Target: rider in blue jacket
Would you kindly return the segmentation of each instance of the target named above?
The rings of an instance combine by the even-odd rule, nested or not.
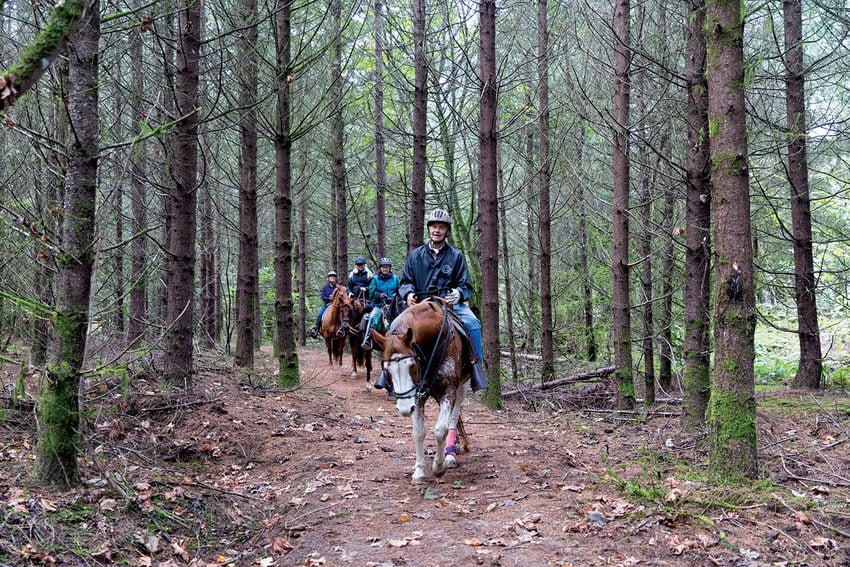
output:
[[[322,287],[321,297],[323,304],[315,320],[314,326],[310,329],[309,333],[312,338],[317,338],[323,316],[327,308],[331,301],[332,296],[337,287],[337,274],[334,270],[327,272],[327,283]]]
[[[438,208],[430,213],[427,222],[429,241],[410,252],[405,261],[398,293],[411,306],[433,294],[445,298],[462,321],[468,332],[474,351],[475,361],[470,382],[473,392],[488,387],[488,382],[483,367],[483,349],[481,335],[481,324],[466,303],[471,298],[473,291],[463,253],[448,244],[446,240],[451,227],[452,220],[448,212]],[[382,374],[374,385],[378,388],[381,383]]]
[[[371,336],[372,329],[379,328],[382,320],[382,308],[387,304],[393,300],[394,295],[398,289],[400,283],[398,277],[391,272],[392,263],[390,259],[385,257],[380,259],[378,263],[378,274],[373,277],[369,285],[368,294],[368,298],[372,302],[373,308],[368,320],[368,324],[363,342],[362,343],[362,348],[369,350],[373,348]]]

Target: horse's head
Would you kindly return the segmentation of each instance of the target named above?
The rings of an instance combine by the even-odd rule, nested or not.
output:
[[[426,382],[429,378],[423,375],[429,364],[429,358],[434,352],[435,343],[443,326],[444,314],[438,303],[429,301],[416,304],[405,311],[398,319],[390,332],[385,335],[373,330],[372,335],[374,342],[383,350],[383,365],[389,389],[394,392],[397,399],[397,409],[402,415],[409,416],[415,411],[417,399],[426,395],[430,388]],[[432,368],[431,373],[436,374],[437,368]]]

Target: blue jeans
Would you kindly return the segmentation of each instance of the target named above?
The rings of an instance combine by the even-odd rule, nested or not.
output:
[[[329,305],[329,303],[325,303],[320,309],[316,318],[315,322],[316,328],[320,327],[323,316],[325,312]]]

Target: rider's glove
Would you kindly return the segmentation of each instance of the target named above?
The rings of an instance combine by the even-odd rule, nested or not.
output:
[[[460,302],[461,296],[460,292],[456,287],[447,293],[445,298],[448,303],[452,305],[456,305]]]

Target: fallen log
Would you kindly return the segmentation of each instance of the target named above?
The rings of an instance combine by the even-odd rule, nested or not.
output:
[[[502,394],[503,398],[518,395],[528,390],[546,390],[567,384],[591,380],[591,379],[603,377],[613,374],[616,369],[615,365],[591,371],[574,375],[540,384],[533,385],[520,389],[505,391]]]

